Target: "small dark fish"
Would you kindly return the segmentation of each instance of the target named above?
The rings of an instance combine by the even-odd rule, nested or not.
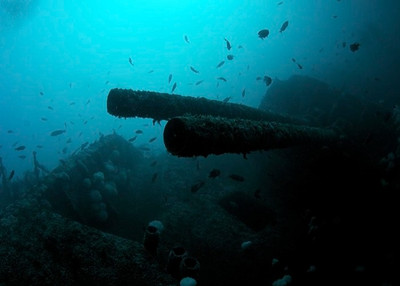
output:
[[[41,117],[42,122],[43,121],[46,121],[49,120],[45,117]]]
[[[140,130],[136,130],[135,133],[138,134],[143,134],[143,131],[139,129]]]
[[[258,76],[257,78],[256,76],[256,80],[262,80],[262,77]]]
[[[227,103],[231,98],[231,96],[229,96],[224,99],[223,100],[224,103]]]
[[[44,147],[41,145],[36,145],[36,148],[40,149]]]
[[[72,102],[68,104],[71,106],[76,104],[74,103],[76,102]]]
[[[232,178],[231,179],[239,182],[243,182],[244,181],[244,177],[241,176],[236,174],[232,174],[228,176],[230,177],[228,178]]]
[[[218,68],[224,65],[225,61],[222,61],[215,67]]]
[[[303,69],[302,65],[298,63],[297,64],[297,65],[299,69]]]
[[[69,148],[65,147],[62,149],[62,154],[66,154],[68,149]]]
[[[360,45],[358,42],[356,42],[350,45],[350,50],[353,52],[357,51],[359,49]]]
[[[199,80],[201,81],[197,81],[195,84],[196,86],[201,84],[204,80]]]
[[[13,133],[15,132],[12,130],[9,130],[6,132],[10,134]]]
[[[84,143],[80,146],[81,151],[82,150],[87,146],[88,146],[89,142],[86,142]]]
[[[55,109],[51,106],[48,106],[49,111],[50,110],[54,110]]]
[[[15,172],[13,169],[10,173],[9,178],[8,176],[8,181],[12,181],[11,180],[13,177],[15,173]]]
[[[245,97],[245,87],[242,91],[242,97]]]
[[[269,86],[272,82],[272,78],[268,76],[264,76],[263,80],[266,84],[266,86]]]
[[[152,177],[151,183],[152,182],[153,184],[156,180],[158,176],[158,173],[154,173]]]
[[[22,145],[20,146],[15,148],[16,151],[21,151],[26,149],[26,146]]]
[[[194,193],[195,193],[201,188],[205,185],[205,182],[203,181],[201,181],[197,183],[192,185],[191,188],[191,192]]]
[[[54,130],[56,131],[52,131],[50,134],[50,136],[57,136],[62,134],[66,132],[66,130]]]
[[[278,3],[277,2],[277,6],[284,4],[283,3],[283,1],[282,1]]]
[[[243,47],[244,46],[240,45],[239,44],[238,49],[242,49]]]
[[[190,42],[187,35],[186,36],[185,34],[184,39],[188,44],[190,44]]]
[[[226,82],[227,80],[223,77],[218,77],[217,80],[220,80]]]
[[[154,142],[157,138],[158,137],[154,137],[150,139],[149,138],[149,143],[150,143]]]
[[[212,170],[211,170],[208,177],[211,178],[215,178],[219,176],[221,172],[220,171],[219,169],[214,169]]]
[[[174,75],[170,74],[168,78],[168,83],[170,83],[172,79],[172,76]]]
[[[226,41],[227,49],[230,50],[232,46],[231,45],[229,41],[225,38],[224,40]]]
[[[149,165],[152,167],[156,166],[157,162],[156,160],[154,161]]]
[[[286,30],[286,29],[288,26],[289,22],[287,21],[285,21],[282,25],[279,32],[281,33]]]
[[[234,55],[229,54],[228,56],[227,54],[227,59],[229,60],[233,60],[234,59]]]
[[[176,82],[175,82],[172,87],[171,92],[172,93],[173,93],[177,86]]]
[[[200,72],[193,67],[191,65],[190,68],[194,73],[198,73]]]
[[[296,59],[294,58],[290,59],[292,60],[292,62],[296,63]]]
[[[88,99],[85,105],[88,105],[90,103],[90,99]]]
[[[131,57],[129,57],[129,62],[133,67],[134,65]]]
[[[134,142],[137,138],[137,136],[135,136],[131,138],[127,141],[131,142]]]
[[[255,198],[260,199],[261,197],[260,193],[261,195],[261,189],[257,189],[254,193]]]
[[[40,92],[40,95],[43,96],[45,94],[42,92]]]
[[[105,83],[106,86],[109,82],[108,79]]]
[[[155,70],[151,70],[147,72],[150,74],[154,72],[154,71]]]
[[[263,29],[258,32],[258,37],[262,39],[267,38],[269,34],[269,30],[267,29]]]

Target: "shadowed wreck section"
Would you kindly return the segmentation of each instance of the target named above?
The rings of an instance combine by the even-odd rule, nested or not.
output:
[[[229,119],[220,117],[204,116],[189,116],[187,117],[179,117],[169,120],[164,129],[164,143],[168,151],[174,155],[182,157],[217,155],[225,153],[234,153],[245,154],[253,151],[274,149],[306,144],[308,145],[333,143],[337,138],[336,134],[333,130],[274,122],[248,120],[244,119]]]

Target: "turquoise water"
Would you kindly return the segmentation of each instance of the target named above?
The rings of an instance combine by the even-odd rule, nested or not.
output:
[[[177,83],[176,94],[205,97],[222,100],[231,95],[230,101],[257,107],[268,88],[263,81],[255,78],[267,75],[274,80],[288,78],[294,74],[308,75],[324,81],[345,92],[361,94],[368,100],[390,105],[397,94],[396,86],[399,57],[397,50],[399,39],[399,24],[394,20],[400,9],[396,1],[293,1],[186,1],[61,1],[31,0],[8,1],[0,0],[0,154],[7,169],[16,171],[16,177],[21,177],[24,170],[32,169],[32,151],[37,151],[39,160],[51,169],[57,165],[59,159],[65,158],[84,143],[96,140],[100,133],[107,134],[115,131],[127,138],[132,137],[135,129],[143,129],[145,133],[134,142],[138,147],[147,143],[150,138],[159,138],[151,146],[153,152],[165,152],[162,140],[163,125],[153,127],[150,119],[117,119],[106,113],[106,98],[109,90],[115,87],[170,92],[173,84]],[[257,32],[263,29],[271,31],[266,39],[259,39]],[[350,43],[360,43],[360,50],[353,52],[349,49]],[[59,136],[50,136],[51,131],[61,129],[67,131]],[[289,22],[287,29],[280,34],[279,30],[285,21]],[[25,150],[16,151],[15,147],[26,146]],[[228,51],[225,39],[233,46]],[[226,58],[230,53],[234,56],[233,61]],[[170,74],[174,75],[170,84],[167,80]],[[218,81],[218,77],[226,78],[227,82]],[[215,68],[222,61],[226,61],[222,67]],[[199,73],[191,71],[190,66],[194,67]]]

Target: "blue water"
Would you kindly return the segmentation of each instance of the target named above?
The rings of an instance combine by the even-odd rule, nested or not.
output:
[[[326,82],[344,92],[361,95],[367,100],[390,105],[398,100],[399,57],[400,25],[396,19],[399,14],[399,1],[364,0],[302,0],[268,1],[211,0],[195,1],[172,0],[168,1],[96,1],[0,0],[0,155],[7,170],[16,170],[16,177],[22,178],[24,170],[32,170],[32,151],[37,151],[39,161],[51,169],[84,143],[96,141],[100,133],[107,134],[115,131],[127,138],[132,137],[137,128],[145,131],[134,143],[140,147],[153,137],[159,138],[150,146],[153,152],[165,152],[162,137],[163,124],[152,126],[151,119],[117,119],[106,113],[106,100],[109,89],[116,87],[165,92],[170,92],[174,82],[178,83],[174,93],[222,100],[231,95],[231,101],[257,107],[268,87],[255,77],[267,75],[274,79],[286,79],[295,74],[308,75]],[[269,29],[270,33],[265,40],[260,39],[257,34],[260,29]],[[356,42],[361,43],[358,51],[350,52],[349,45]],[[50,136],[51,131],[65,129],[65,133],[58,136]],[[284,21],[290,21],[285,32],[278,33]],[[225,38],[232,44],[232,50],[227,50]],[[15,151],[20,144],[26,146],[25,150]],[[225,77],[228,82],[219,82],[216,77]],[[199,70],[198,74],[191,72],[190,65]],[[225,64],[217,70],[216,65],[223,60]],[[235,55],[232,61],[226,59],[227,54]],[[169,74],[173,75],[172,82],[168,83]],[[204,80],[203,84],[195,85],[199,80]],[[185,34],[191,43],[185,42]]]

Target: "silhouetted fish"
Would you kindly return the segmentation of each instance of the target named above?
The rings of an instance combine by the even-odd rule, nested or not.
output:
[[[53,131],[49,134],[52,136],[57,136],[62,134],[66,132],[66,130],[57,130]]]
[[[242,91],[242,97],[245,97],[245,87]]]
[[[244,181],[244,177],[241,176],[236,174],[232,174],[228,176],[230,177],[228,178],[232,178],[230,179],[237,181],[242,182]]]
[[[190,68],[194,73],[198,73],[200,72],[193,67],[191,65]]]
[[[288,26],[289,22],[287,21],[285,21],[282,25],[279,32],[281,33],[286,30],[286,29]]]
[[[358,42],[356,42],[350,45],[350,50],[353,52],[357,51],[359,49],[360,45]]]
[[[55,109],[51,106],[48,106],[49,111],[50,110],[54,110]]]
[[[227,56],[228,61],[229,60],[233,60],[234,58],[234,56],[230,54],[228,55]]]
[[[176,81],[173,85],[172,90],[171,88],[171,93],[173,93],[177,86]]]
[[[202,83],[204,80],[199,80],[201,81],[197,81],[195,84],[196,86]]]
[[[269,34],[269,30],[267,29],[263,29],[259,31],[258,34],[259,38],[263,39],[267,37],[268,37]]]
[[[23,145],[20,146],[15,148],[16,151],[21,151],[26,149],[27,148]]]
[[[40,95],[43,96],[45,94],[42,92],[40,92]]]
[[[268,87],[272,82],[272,78],[268,76],[264,76],[263,80],[266,84]]]
[[[190,43],[190,42],[187,35],[184,35],[184,39],[189,45]]]
[[[129,57],[129,62],[133,67],[134,65],[131,57]]]
[[[135,133],[138,134],[143,134],[143,131],[139,129],[140,130],[136,130]]]
[[[191,188],[191,192],[194,193],[195,193],[201,188],[205,185],[205,182],[203,181],[201,181],[197,183],[192,185]]]
[[[211,170],[208,177],[211,178],[215,178],[219,176],[221,172],[220,171],[219,169],[214,169],[212,170]]]
[[[12,181],[11,180],[13,177],[15,173],[15,172],[13,169],[10,173],[9,178],[8,176],[8,181]]]
[[[217,80],[220,80],[226,82],[227,80],[223,77],[218,77]]]
[[[157,138],[158,137],[154,137],[150,139],[149,138],[149,143],[154,142]]]
[[[131,142],[134,142],[137,138],[137,136],[135,136],[131,138],[127,141]]]
[[[168,83],[170,83],[172,79],[172,76],[174,75],[170,74],[168,78]]]
[[[225,61],[221,61],[216,67],[217,68],[222,67],[220,66],[224,65]]]
[[[229,41],[225,38],[224,40],[226,41],[227,49],[230,50],[231,49],[231,45]]]

